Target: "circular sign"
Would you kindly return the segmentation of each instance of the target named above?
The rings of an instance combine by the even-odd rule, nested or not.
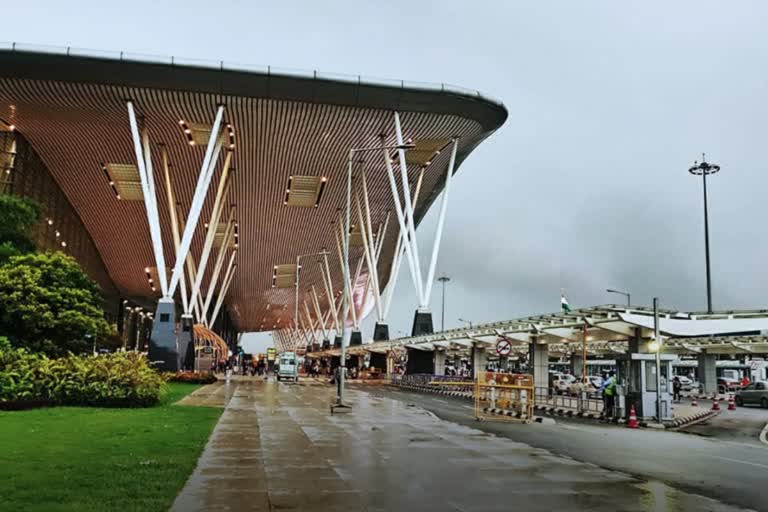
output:
[[[506,356],[510,354],[512,349],[511,343],[505,339],[499,339],[496,344],[496,349],[497,353],[501,356]]]

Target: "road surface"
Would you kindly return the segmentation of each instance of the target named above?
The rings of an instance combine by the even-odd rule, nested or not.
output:
[[[768,495],[765,491],[768,481],[768,447],[751,442],[747,443],[720,440],[680,433],[641,429],[633,430],[621,427],[559,421],[555,424],[522,425],[498,421],[476,422],[473,417],[473,407],[470,401],[406,391],[389,387],[366,386],[359,389],[419,406],[446,420],[462,424],[563,455],[649,480],[657,480],[676,488],[710,497],[729,504],[768,512]]]

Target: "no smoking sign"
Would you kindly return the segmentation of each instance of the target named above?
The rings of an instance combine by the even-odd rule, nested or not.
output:
[[[504,339],[502,339],[497,341],[496,346],[496,351],[498,355],[503,356],[507,356],[511,353],[512,347],[510,342]]]

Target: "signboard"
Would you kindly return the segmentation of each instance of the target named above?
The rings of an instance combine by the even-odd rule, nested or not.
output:
[[[274,361],[276,358],[276,349],[272,347],[271,347],[267,349],[267,360],[270,361]]]
[[[508,356],[511,352],[512,348],[511,344],[508,340],[504,339],[499,339],[496,344],[496,351],[498,355],[503,356]]]

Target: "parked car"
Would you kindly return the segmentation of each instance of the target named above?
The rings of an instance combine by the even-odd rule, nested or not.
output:
[[[738,391],[741,387],[740,380],[725,377],[721,377],[717,379],[718,391],[720,394],[734,392]]]
[[[759,405],[764,408],[768,408],[768,381],[757,381],[750,384],[744,388],[736,391],[735,401],[738,406],[749,404]]]
[[[553,378],[553,382],[552,387],[556,393],[561,394],[566,393],[571,385],[577,380],[573,375],[565,374],[556,374]]]
[[[693,380],[688,377],[681,375],[677,375],[674,377],[677,377],[681,384],[681,390],[684,391],[690,391],[694,388],[694,384]]]

